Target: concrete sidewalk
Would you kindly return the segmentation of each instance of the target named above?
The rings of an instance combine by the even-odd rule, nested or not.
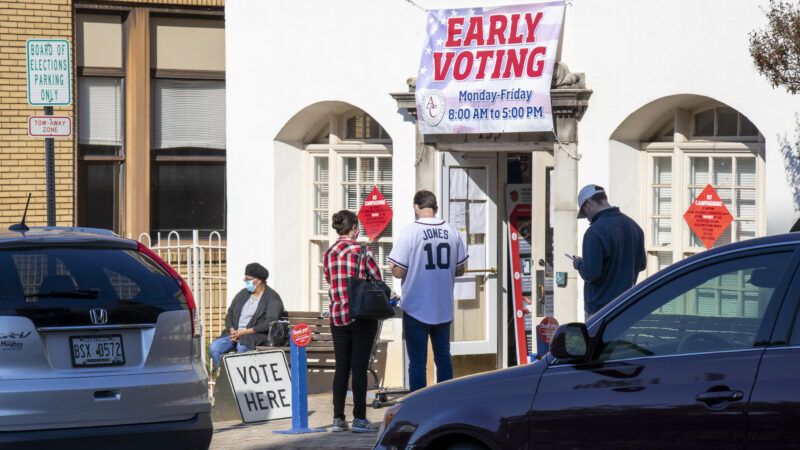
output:
[[[291,419],[252,424],[244,424],[238,421],[216,423],[211,450],[246,450],[318,448],[316,449],[372,449],[377,438],[377,429],[382,422],[385,409],[372,409],[368,403],[367,412],[368,419],[375,424],[376,433],[360,433],[344,432],[334,433],[329,431],[332,421],[332,400],[331,393],[309,396],[309,427],[314,428],[326,428],[326,432],[301,435],[284,435],[274,434],[273,430],[283,430],[291,428]],[[352,401],[348,398],[346,409],[347,420],[352,422]]]

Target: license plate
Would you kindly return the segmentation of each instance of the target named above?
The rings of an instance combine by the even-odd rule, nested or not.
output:
[[[72,364],[74,368],[125,365],[124,353],[121,335],[100,335],[98,336],[78,336],[70,337],[70,341]]]

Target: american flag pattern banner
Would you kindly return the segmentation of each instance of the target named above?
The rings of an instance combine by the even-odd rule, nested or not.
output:
[[[420,131],[424,134],[452,134],[518,132],[548,132],[554,130],[550,98],[550,88],[564,11],[563,0],[533,4],[483,8],[435,10],[429,12],[426,25],[427,40],[422,53],[416,88],[416,100]]]

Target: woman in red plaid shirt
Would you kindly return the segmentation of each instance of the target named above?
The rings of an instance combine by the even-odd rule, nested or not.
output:
[[[375,431],[366,416],[367,370],[378,325],[377,320],[356,320],[350,317],[347,287],[347,278],[359,275],[358,261],[362,246],[357,242],[359,227],[357,216],[349,210],[342,210],[332,216],[332,225],[340,237],[323,255],[323,273],[330,286],[329,295],[329,306],[335,358],[335,372],[333,382],[333,404],[334,414],[332,431],[345,431],[349,429],[344,410],[349,375],[352,371],[352,386],[354,406],[352,432],[366,432]],[[372,254],[368,251],[367,257],[363,262],[360,276],[364,277],[366,272],[379,281],[382,276]]]

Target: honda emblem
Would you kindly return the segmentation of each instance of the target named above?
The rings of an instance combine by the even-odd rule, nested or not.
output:
[[[108,314],[106,309],[91,309],[90,312],[90,317],[93,324],[98,325],[102,325],[107,323],[108,318]]]

